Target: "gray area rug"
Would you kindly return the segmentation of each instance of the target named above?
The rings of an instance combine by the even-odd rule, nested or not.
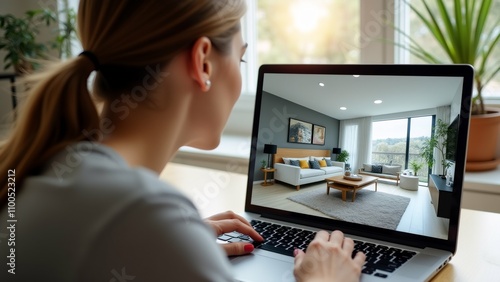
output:
[[[352,198],[352,192],[347,192],[347,201],[342,201],[341,196],[341,192],[332,188],[327,196],[325,188],[316,188],[309,191],[288,197],[288,199],[314,209],[334,218],[345,221],[369,225],[394,230],[396,229],[410,201],[410,198],[390,194],[366,189],[357,190],[355,202],[351,202]]]

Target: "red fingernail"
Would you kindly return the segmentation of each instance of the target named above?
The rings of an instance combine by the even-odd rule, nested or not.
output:
[[[252,244],[248,244],[244,246],[244,251],[248,253],[253,251],[254,250],[254,246]]]
[[[298,254],[299,250],[298,249],[294,249],[293,253],[294,257]]]

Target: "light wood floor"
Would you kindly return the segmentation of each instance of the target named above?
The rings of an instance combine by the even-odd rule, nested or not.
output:
[[[411,200],[396,230],[428,236],[447,239],[448,230],[448,220],[436,216],[433,206],[432,206],[428,188],[420,185],[418,191],[411,191],[403,189],[395,185],[395,182],[379,180],[378,185],[378,191],[406,197],[410,198]],[[287,199],[287,197],[301,193],[306,192],[311,189],[322,189],[326,191],[326,184],[322,182],[315,184],[303,185],[298,192],[293,186],[282,183],[277,183],[271,186],[262,186],[259,182],[254,184],[254,188],[252,198],[252,203],[254,204],[276,208],[319,216],[328,217],[327,215]],[[374,185],[372,185],[362,189],[374,189]],[[348,197],[350,200],[350,193]]]

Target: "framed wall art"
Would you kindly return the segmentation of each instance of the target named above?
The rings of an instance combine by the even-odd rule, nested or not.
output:
[[[313,127],[312,144],[319,145],[323,145],[325,144],[326,128],[323,126],[318,125],[314,124]]]
[[[313,125],[310,123],[299,120],[298,119],[290,118],[289,121],[288,138],[288,142],[292,143],[296,143],[311,144],[312,138],[312,129]]]

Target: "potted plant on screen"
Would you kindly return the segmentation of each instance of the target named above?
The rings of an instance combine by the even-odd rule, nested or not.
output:
[[[262,169],[266,168],[266,164],[267,164],[266,160],[261,160],[261,167]]]
[[[336,161],[340,162],[344,162],[345,164],[345,168],[346,170],[350,170],[350,166],[347,162],[349,158],[349,154],[348,151],[344,150],[342,150],[337,156]]]
[[[500,43],[500,32],[498,32],[498,16],[491,13],[492,0],[479,0],[475,1],[463,0],[446,1],[442,0],[431,1],[438,7],[429,5],[428,1],[422,0],[425,9],[421,10],[407,0],[406,2],[426,28],[447,56],[446,60],[441,59],[431,50],[419,44],[407,34],[401,31],[400,32],[411,41],[409,47],[405,47],[414,55],[427,63],[436,64],[450,63],[459,64],[470,64],[475,68],[474,87],[474,94],[472,102],[472,116],[470,124],[469,139],[466,168],[468,171],[494,169],[498,163],[495,157],[500,129],[500,111],[485,107],[482,95],[486,85],[492,81],[498,74],[500,70],[500,65],[492,59],[492,55]]]
[[[427,163],[429,168],[433,168],[432,167],[435,161],[434,156],[434,149],[436,149],[440,155],[441,159],[442,172],[441,176],[443,177],[446,175],[446,171],[450,164],[446,159],[446,154],[448,130],[448,125],[440,119],[438,119],[436,125],[433,129],[434,134],[430,138],[425,140],[421,149],[421,155]]]
[[[423,164],[421,162],[414,160],[410,162],[410,167],[413,171],[414,172],[414,176],[418,176],[418,173],[421,168],[422,170]]]

